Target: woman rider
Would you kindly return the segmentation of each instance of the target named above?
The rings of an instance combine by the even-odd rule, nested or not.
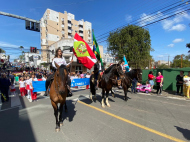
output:
[[[49,76],[46,81],[46,91],[48,91],[47,88],[48,90],[48,86],[50,89],[49,84],[50,86],[51,80],[53,80],[54,75],[57,68],[56,67],[54,62],[56,62],[59,66],[64,65],[68,67],[71,65],[69,64],[73,62],[73,60],[71,60],[71,62],[67,64],[64,57],[62,57],[62,52],[60,48],[59,47],[56,51],[55,57],[54,58],[52,62],[52,65],[54,69],[54,73]]]

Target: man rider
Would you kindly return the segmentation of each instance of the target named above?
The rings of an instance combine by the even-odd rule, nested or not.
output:
[[[64,65],[66,65],[67,68],[71,65],[69,64],[73,62],[73,61],[72,59],[70,63],[69,63],[67,64],[64,57],[62,57],[62,52],[60,48],[59,47],[56,51],[55,57],[54,58],[52,62],[52,65],[54,69],[54,73],[49,76],[46,81],[46,93],[47,91],[47,90],[50,84],[53,79],[56,69],[57,69],[54,62],[56,62],[59,66]],[[70,91],[69,88],[68,90]]]
[[[99,60],[95,63],[94,68],[95,79],[96,81],[94,82],[97,82],[97,84],[94,85],[96,85],[96,89],[98,89],[98,78],[99,73],[102,72],[102,68],[100,60]]]
[[[125,62],[122,58],[121,63],[120,65],[124,73],[126,72],[124,71],[126,71],[124,66]],[[118,84],[118,88],[121,89],[122,89],[121,84],[121,80],[118,76],[117,80],[118,78],[117,82]]]

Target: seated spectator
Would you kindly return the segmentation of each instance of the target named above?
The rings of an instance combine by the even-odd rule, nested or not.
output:
[[[176,84],[177,90],[176,95],[180,94],[179,93],[180,88],[182,90],[180,92],[182,93],[179,95],[183,95],[183,83],[184,71],[180,71],[180,74],[176,76],[176,82],[177,80]]]

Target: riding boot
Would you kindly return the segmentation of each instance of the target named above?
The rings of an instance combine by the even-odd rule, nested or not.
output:
[[[121,80],[117,80],[117,84],[119,89],[122,89],[121,84]]]
[[[67,85],[68,92],[67,97],[72,97],[73,95],[70,89],[69,85]]]

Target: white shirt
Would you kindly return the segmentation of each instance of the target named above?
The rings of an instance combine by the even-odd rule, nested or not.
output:
[[[54,58],[52,62],[52,66],[57,69],[54,62],[56,62],[59,66],[63,65],[67,65],[66,66],[70,64],[70,63],[67,64],[65,60],[65,58]]]
[[[43,76],[42,81],[46,81],[46,80]]]
[[[101,63],[99,63],[99,70],[101,70]]]
[[[30,89],[32,89],[32,86],[31,87],[30,82],[32,84],[32,78],[28,79],[30,80],[26,80],[26,84],[29,85],[30,85]]]
[[[90,78],[90,75],[86,75],[86,78]]]
[[[25,81],[19,81],[20,87],[21,88],[25,87]]]
[[[124,66],[122,64],[121,66],[122,70],[124,70]]]

